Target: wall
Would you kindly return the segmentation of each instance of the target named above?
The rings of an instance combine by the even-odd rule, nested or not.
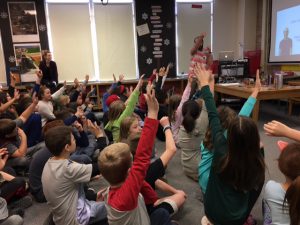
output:
[[[234,51],[236,59],[243,57],[243,51],[252,50],[256,50],[256,42],[257,4],[257,0],[214,0],[213,39],[213,46],[214,58],[218,59],[218,53],[221,51]]]
[[[245,14],[244,19],[245,17],[244,28],[244,51],[252,50],[256,50],[256,40],[257,12],[257,0],[246,0],[245,3]]]
[[[234,51],[236,59],[238,55],[238,38],[237,34],[238,20],[238,0],[215,0],[214,4],[213,33],[213,50],[214,58],[218,59],[218,53],[221,51]]]

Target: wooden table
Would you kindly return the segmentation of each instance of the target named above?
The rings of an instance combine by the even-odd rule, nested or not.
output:
[[[288,99],[292,97],[300,97],[300,86],[288,86],[286,85],[282,87],[284,88],[278,89],[273,88],[275,87],[270,86],[262,87],[259,93],[258,94],[256,103],[252,113],[252,117],[254,121],[258,121],[260,102],[262,100]],[[225,94],[227,95],[234,96],[247,99],[251,94],[253,90],[253,87],[246,87],[241,85],[237,85],[229,86],[220,84],[216,84],[214,89],[217,97],[218,94]]]

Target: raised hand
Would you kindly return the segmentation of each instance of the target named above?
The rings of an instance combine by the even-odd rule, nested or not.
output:
[[[19,90],[15,89],[14,92],[14,99],[17,100],[21,97],[20,96]]]
[[[95,121],[94,125],[91,121],[92,120],[87,120],[87,126],[90,132],[92,132],[95,136],[96,138],[104,136],[104,133],[102,129],[101,130],[101,126],[100,128]]]
[[[116,79],[115,74],[113,74],[113,82],[116,83],[117,82]]]
[[[76,113],[75,114],[75,115],[77,118],[81,118],[84,114],[82,107],[78,106],[77,109]]]
[[[67,87],[67,83],[65,79],[63,86],[64,86],[65,89]]]
[[[266,135],[271,136],[275,136],[280,137],[285,136],[288,132],[290,128],[284,124],[275,120],[271,121],[266,124],[264,124],[264,130],[266,134]]]
[[[256,72],[256,76],[255,89],[257,89],[258,91],[261,89],[261,85],[260,74],[259,76],[260,72],[258,68]]]
[[[1,170],[3,169],[8,158],[8,153],[7,148],[1,148],[0,151],[0,170]]]
[[[170,126],[169,118],[166,116],[165,116],[160,119],[160,123],[162,127]]]
[[[153,119],[157,119],[158,112],[159,108],[159,105],[157,100],[155,96],[155,89],[154,91],[152,84],[151,86],[151,82],[148,82],[147,88],[146,89],[147,91],[145,95],[146,100],[148,108],[148,117]]]
[[[123,81],[125,76],[122,74],[120,75],[119,76],[119,82],[122,82]]]
[[[165,71],[166,71],[165,67],[161,67],[159,70],[159,71],[158,75],[161,76],[165,76]]]
[[[204,64],[201,64],[197,63],[194,68],[194,73],[195,73],[197,77],[201,87],[208,85],[210,81],[212,72],[213,71],[209,70],[206,69]]]
[[[140,78],[135,88],[135,90],[140,90],[143,84],[143,78],[145,74],[144,73],[141,77],[140,75]]]

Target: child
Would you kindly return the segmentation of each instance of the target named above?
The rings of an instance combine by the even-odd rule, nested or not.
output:
[[[224,137],[222,128],[213,97],[209,89],[208,83],[211,75],[211,71],[205,69],[203,65],[197,65],[194,70],[200,83],[201,89],[208,113],[209,119],[209,125],[212,131],[214,150],[212,162],[214,166],[211,171],[206,192],[204,198],[204,203],[205,213],[209,221],[214,224],[231,225],[241,225],[246,221],[260,193],[264,183],[265,173],[265,165],[263,155],[260,149],[260,140],[258,130],[254,121],[245,117],[237,117],[230,123],[228,131],[228,140]]]
[[[128,116],[132,115],[133,112],[139,96],[139,89],[141,88],[143,81],[143,76],[141,76],[139,82],[127,101],[127,105],[125,106],[124,102],[120,100],[114,101],[114,102],[110,104],[109,109],[108,117],[109,121],[105,127],[105,129],[112,132],[113,137],[113,141],[116,142],[119,140],[120,124],[123,119]]]
[[[163,209],[161,209],[152,214],[149,218],[145,204],[149,204],[154,203],[157,199],[156,194],[144,180],[148,168],[150,163],[150,159],[153,146],[158,125],[157,117],[158,111],[158,103],[155,97],[155,92],[148,84],[147,89],[147,95],[146,99],[148,107],[148,118],[145,119],[145,123],[133,163],[132,162],[132,157],[128,145],[124,143],[119,143],[113,144],[105,148],[101,153],[99,157],[99,168],[103,176],[110,184],[110,186],[103,195],[105,200],[108,216],[109,225],[119,224],[126,225],[149,225],[151,219],[151,224],[165,224],[169,222],[169,218],[166,218],[160,215],[159,212],[166,213]]]
[[[199,176],[199,184],[203,193],[205,194],[210,172],[213,155],[213,146],[211,134],[211,128],[206,133],[205,138],[203,142],[200,147],[201,149],[201,160],[199,164],[198,170]],[[249,117],[255,105],[257,96],[261,86],[259,75],[259,70],[257,70],[256,77],[256,83],[253,91],[251,95],[247,100],[243,106],[239,114],[240,116],[244,116]],[[227,130],[231,122],[237,116],[235,112],[228,107],[224,106],[218,107],[218,112],[220,119],[221,124],[224,131],[224,135],[227,139]]]
[[[55,119],[55,115],[53,113],[53,105],[52,100],[57,100],[63,93],[66,87],[66,80],[64,83],[64,86],[57,91],[53,94],[51,95],[50,89],[44,87],[40,88],[39,93],[39,98],[40,100],[38,104],[38,111],[41,115],[42,119],[42,126],[44,126],[48,120],[50,120]]]
[[[158,200],[157,203],[161,203],[166,204],[169,206],[168,210],[170,214],[176,213],[178,209],[182,206],[185,200],[186,196],[184,192],[176,189],[170,185],[159,179],[165,175],[165,170],[169,162],[173,157],[176,153],[176,148],[174,140],[172,134],[168,117],[162,117],[160,121],[161,126],[164,128],[166,139],[166,148],[162,155],[151,163],[148,169],[146,175],[145,180],[155,191],[155,187],[160,190],[171,194],[172,195]],[[123,137],[122,140],[123,143],[127,143],[134,158],[141,134],[141,129],[138,124],[137,118],[133,117],[127,117],[122,121],[120,129],[120,138]],[[152,205],[146,207],[149,209],[153,207]]]
[[[75,138],[72,134],[72,129],[65,126],[60,126],[50,129],[45,136],[45,143],[47,148],[54,156],[48,160],[43,169],[42,178],[43,191],[48,202],[52,210],[53,216],[53,220],[56,225],[66,225],[91,224],[106,218],[106,210],[103,202],[88,201],[85,196],[83,184],[89,182],[94,168],[93,168],[91,164],[87,165],[79,164],[70,160],[70,154],[74,152],[76,148]]]
[[[300,206],[300,167],[299,163],[300,157],[300,143],[291,143],[286,146],[282,151],[279,157],[278,162],[278,166],[280,170],[284,175],[287,180],[283,183],[278,183],[272,180],[268,181],[265,187],[265,193],[263,203],[264,224],[266,225],[270,224],[293,225],[299,225],[300,221],[300,216],[299,212]]]

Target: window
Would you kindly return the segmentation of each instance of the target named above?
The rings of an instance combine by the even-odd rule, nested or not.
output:
[[[50,24],[51,36],[53,49],[52,49],[58,68],[60,81],[64,80],[73,81],[77,76],[80,80],[84,78],[85,74],[89,74],[92,80],[95,74],[94,65],[90,24],[89,8],[89,4],[70,4],[52,3],[48,5],[48,9]]]
[[[137,73],[136,68],[135,39],[135,33],[133,23],[133,15],[132,4],[110,4],[106,6],[102,6],[101,4],[95,4],[94,10],[95,14],[96,31],[97,35],[98,55],[99,56],[98,61],[100,69],[100,76],[101,80],[111,80],[113,72],[116,76],[123,73],[127,79],[135,79]]]
[[[0,82],[2,83],[6,83],[7,81],[6,77],[5,64],[3,49],[2,43],[1,32],[0,33]]]

